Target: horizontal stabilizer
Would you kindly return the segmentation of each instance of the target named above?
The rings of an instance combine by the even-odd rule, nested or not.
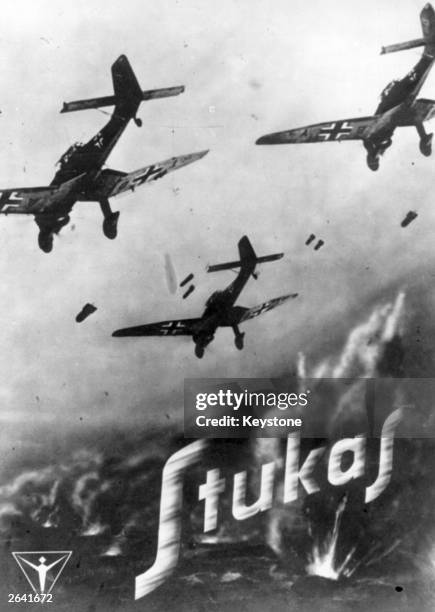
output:
[[[153,90],[143,91],[142,94],[142,100],[144,101],[154,99],[169,97],[179,95],[185,91],[185,86],[173,86],[175,87],[157,89]]]
[[[208,273],[220,271],[233,269],[241,266],[241,262],[238,260],[239,261],[234,261],[226,263],[213,265],[208,265],[206,269]]]
[[[382,47],[381,54],[384,54],[409,49],[421,46],[426,46],[426,51],[431,56],[433,56],[435,49],[434,50],[435,40],[435,12],[431,4],[427,3],[422,10],[420,14],[420,19],[423,36],[423,38],[413,40],[405,42]]]
[[[259,264],[274,261],[281,259],[284,255],[284,253],[276,253],[278,254],[274,254],[257,258],[257,264]]]
[[[400,51],[418,47],[427,45],[427,41],[423,38],[418,38],[420,39],[416,39],[409,41],[381,47],[381,54],[385,54]]]
[[[94,109],[102,107],[111,106],[115,105],[116,100],[115,96],[110,96],[103,97],[84,100],[80,100],[69,102],[64,102],[62,108],[60,112],[63,113],[76,111],[81,110]]]
[[[239,260],[220,264],[212,265],[208,265],[206,269],[208,273],[220,271],[225,270],[229,270],[240,267],[242,266],[242,262]],[[260,257],[256,258],[255,263],[258,264],[274,261],[281,259],[284,255],[284,253],[278,253],[267,256]]]
[[[81,110],[95,109],[115,105],[117,100],[116,96],[112,95],[113,96],[108,96],[83,100],[79,100],[70,102],[64,102],[60,112],[63,113]],[[179,95],[185,91],[184,86],[177,86],[173,87],[152,90],[142,91],[142,101],[143,101]]]

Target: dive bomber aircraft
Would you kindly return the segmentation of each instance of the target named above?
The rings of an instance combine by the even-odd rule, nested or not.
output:
[[[195,353],[198,358],[203,358],[205,347],[214,339],[214,335],[218,327],[232,327],[235,335],[235,346],[242,351],[244,344],[244,333],[240,332],[239,326],[240,324],[280,305],[290,298],[296,298],[298,294],[285,295],[268,301],[251,309],[233,305],[251,276],[257,278],[255,268],[257,264],[278,260],[284,256],[280,253],[262,257],[257,257],[248,237],[244,235],[238,243],[240,260],[217,265],[209,266],[207,270],[209,272],[241,268],[236,278],[224,291],[215,291],[207,301],[204,312],[200,318],[171,320],[117,330],[112,335],[116,337],[143,336],[191,336],[195,345]]]
[[[24,214],[33,215],[39,229],[38,243],[41,250],[47,253],[51,251],[53,246],[53,235],[58,233],[71,220],[69,215],[76,201],[95,201],[99,203],[104,217],[103,230],[106,237],[110,239],[116,238],[119,213],[111,210],[109,199],[141,185],[161,178],[168,173],[202,158],[208,150],[172,158],[128,173],[102,167],[131,119],[140,127],[143,123],[136,115],[141,101],[178,95],[184,91],[184,86],[142,91],[126,56],[122,54],[112,65],[112,74],[114,95],[86,100],[64,103],[61,113],[87,109],[93,109],[113,105],[114,109],[109,121],[87,144],[77,143],[71,146],[58,161],[59,167],[50,185],[45,187],[0,189],[0,214]]]
[[[423,155],[431,156],[433,133],[427,134],[422,123],[433,118],[435,114],[435,101],[417,97],[431,69],[435,59],[435,12],[431,4],[426,4],[420,15],[423,38],[384,47],[380,50],[382,54],[423,46],[423,54],[415,66],[403,79],[391,81],[382,92],[380,102],[373,116],[361,117],[316,124],[263,136],[257,140],[255,144],[276,144],[325,142],[351,140],[361,140],[367,151],[367,166],[374,171],[378,170],[380,157],[391,146],[393,133],[397,127],[414,126],[420,138],[420,150]]]

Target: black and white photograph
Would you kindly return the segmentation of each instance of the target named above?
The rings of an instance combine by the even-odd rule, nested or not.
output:
[[[432,152],[435,108],[435,5],[414,0],[273,0],[124,0],[76,0],[3,0],[0,30],[0,511],[0,611],[43,609],[55,612],[285,612],[391,612],[432,611],[435,606],[435,156]]]

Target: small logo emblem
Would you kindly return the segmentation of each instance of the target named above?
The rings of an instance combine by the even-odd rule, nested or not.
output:
[[[50,593],[58,580],[73,551],[37,551],[35,552],[11,552],[14,558],[27,580],[35,594]]]

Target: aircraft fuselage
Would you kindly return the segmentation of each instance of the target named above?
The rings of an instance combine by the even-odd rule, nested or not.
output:
[[[402,104],[412,104],[422,87],[432,67],[435,58],[425,53],[424,53],[418,62],[410,72],[402,79],[393,81],[386,86],[381,95],[381,100],[376,110],[375,114],[380,115]]]
[[[94,137],[85,144],[78,144],[74,145],[67,150],[59,160],[60,166],[53,179],[51,185],[60,185],[85,173],[87,180],[84,182],[91,185],[98,175],[110,154],[126,127],[129,121],[135,116],[139,103],[137,103],[128,117],[119,114],[116,108],[109,121]]]
[[[244,287],[255,269],[255,262],[244,262],[235,280],[224,290],[213,293],[208,300],[200,322],[196,325],[197,331],[193,337],[194,342],[200,344],[203,348],[211,342],[218,327],[232,325],[234,305]]]
[[[386,86],[381,95],[381,100],[376,110],[375,115],[379,118],[368,131],[365,141],[377,145],[390,139],[396,127],[406,125],[417,125],[421,122],[420,115],[415,106],[416,98],[422,87],[433,65],[435,58],[425,52],[414,67],[403,79],[392,81]]]
[[[96,135],[85,144],[72,145],[62,156],[59,161],[59,168],[51,182],[51,186],[59,186],[59,193],[47,204],[47,209],[43,214],[35,215],[35,220],[40,229],[48,233],[53,232],[58,233],[62,227],[69,222],[69,214],[77,201],[93,199],[88,195],[93,193],[93,188],[103,166],[131,119],[134,118],[141,101],[134,98],[131,100],[123,100],[117,104],[109,121]]]

